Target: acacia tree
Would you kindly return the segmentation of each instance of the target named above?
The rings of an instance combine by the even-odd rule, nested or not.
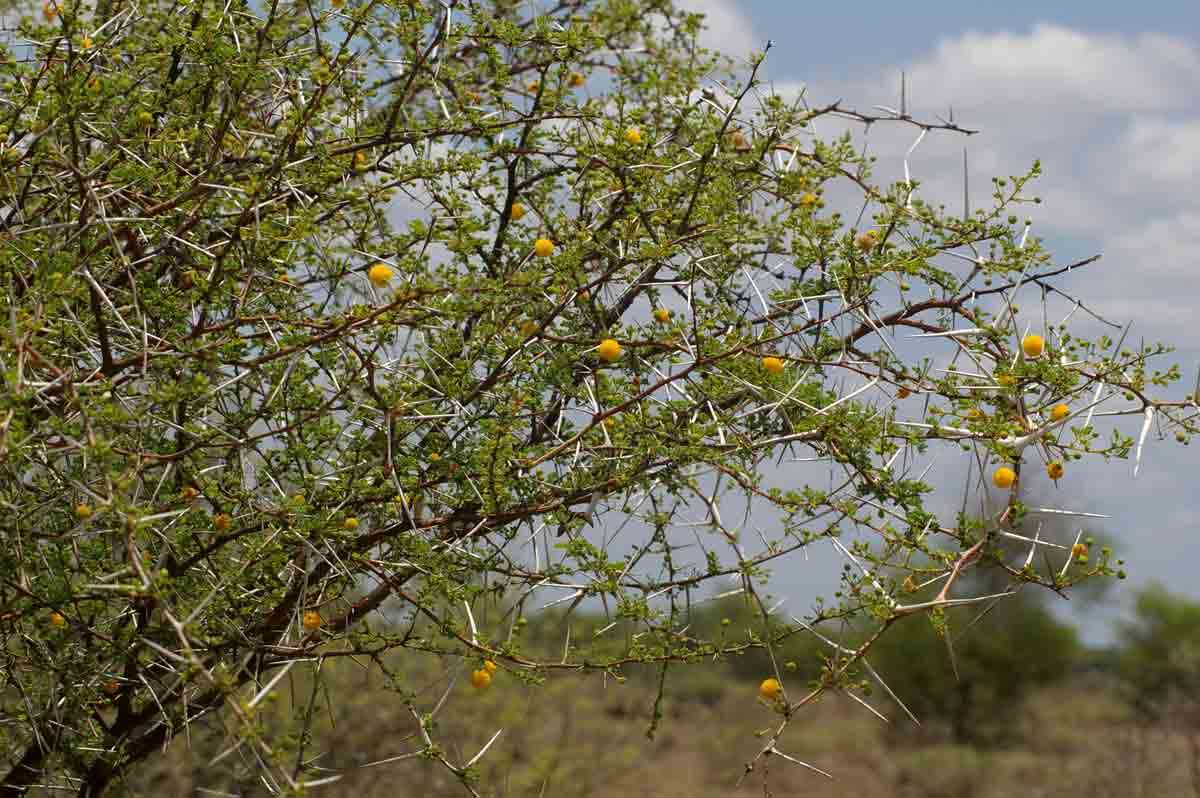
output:
[[[1060,592],[1084,577],[1115,572],[1107,552],[1071,567],[1051,566],[1018,486],[1081,456],[1128,455],[1134,441],[1118,432],[1102,444],[1092,416],[1098,406],[1190,435],[1192,406],[1146,393],[1178,376],[1147,365],[1164,347],[1127,351],[1107,338],[1084,339],[1012,304],[1018,296],[1038,304],[1063,272],[1018,217],[1036,173],[994,181],[994,203],[959,216],[924,201],[915,180],[880,187],[848,136],[823,141],[810,132],[816,119],[905,125],[915,134],[968,135],[959,125],[777,97],[759,79],[765,51],[736,66],[696,46],[700,20],[658,0],[564,0],[530,13],[531,3],[383,0],[173,4],[51,0],[10,35],[0,68],[0,279],[4,286],[0,415],[0,617],[5,795],[39,784],[98,796],[199,719],[215,714],[272,790],[291,793],[338,777],[314,770],[303,731],[316,721],[310,700],[295,737],[265,734],[255,712],[286,674],[348,656],[390,673],[415,734],[396,755],[447,767],[475,792],[474,762],[452,759],[436,728],[437,710],[404,684],[403,657],[431,654],[445,661],[447,692],[465,672],[476,689],[560,671],[618,676],[634,662],[661,668],[660,697],[672,667],[765,646],[810,628],[831,646],[821,679],[805,687],[777,670],[762,692],[780,720],[765,742],[747,742],[747,772],[780,749],[794,714],[826,690],[862,690],[871,643],[902,617],[925,614],[943,629],[946,607],[992,600],[954,591],[964,567],[996,570],[1012,590],[1031,583]],[[821,542],[845,555],[844,590],[805,619],[786,620],[762,599],[769,569]],[[567,641],[561,656],[542,660],[520,643],[521,618],[538,606],[596,601],[612,619],[594,641]],[[687,629],[690,600],[733,582],[760,610],[750,636],[701,639]],[[940,518],[929,509],[923,454],[936,446],[959,454],[981,509]],[[828,464],[826,478],[781,489],[771,464],[790,453]],[[900,355],[895,331],[921,334],[922,353]],[[847,619],[870,628],[861,639],[837,641]]]

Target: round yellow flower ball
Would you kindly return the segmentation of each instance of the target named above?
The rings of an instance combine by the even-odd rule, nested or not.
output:
[[[1002,489],[1010,488],[1016,480],[1016,474],[1014,470],[1006,466],[1003,466],[996,469],[993,475],[993,483],[998,487]]]
[[[322,624],[322,617],[318,612],[310,610],[303,613],[302,619],[302,623],[305,629],[309,631],[314,631],[320,628]]]
[[[774,700],[781,696],[783,689],[781,683],[774,677],[763,680],[759,686],[759,695],[768,700]]]
[[[859,235],[854,242],[857,248],[863,251],[868,251],[874,247],[878,241],[879,235],[878,231],[870,230]]]
[[[612,362],[618,359],[622,353],[622,348],[616,339],[604,339],[598,346],[596,350],[600,358],[607,362]]]
[[[1025,337],[1022,341],[1022,349],[1026,357],[1033,358],[1039,357],[1044,352],[1044,340],[1040,335],[1030,334]]]
[[[762,358],[762,365],[767,371],[773,375],[777,375],[783,372],[785,368],[784,362],[779,358],[772,356],[767,356]]]
[[[523,218],[526,212],[525,206],[521,203],[515,201],[510,208],[510,217],[512,221],[518,221]]]
[[[1056,405],[1051,409],[1050,416],[1051,420],[1055,422],[1061,421],[1069,416],[1070,412],[1068,405],[1060,403]]]
[[[636,127],[631,127],[626,130],[624,134],[624,139],[629,145],[636,146],[641,144],[643,139],[640,129]]]
[[[470,679],[472,686],[478,689],[482,689],[486,688],[490,685],[492,678],[491,674],[485,669],[480,669],[472,672]]]
[[[534,254],[539,257],[549,257],[555,252],[555,245],[551,240],[544,238],[538,238],[534,244]]]
[[[368,273],[368,278],[373,285],[377,288],[382,288],[390,282],[394,275],[393,270],[388,266],[382,263],[378,263],[371,267]]]

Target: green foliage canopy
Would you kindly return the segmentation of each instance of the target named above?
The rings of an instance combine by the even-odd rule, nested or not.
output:
[[[1045,285],[1062,272],[1018,218],[1036,172],[996,181],[993,205],[958,217],[922,201],[914,182],[879,187],[848,136],[823,141],[810,132],[818,118],[892,123],[961,136],[958,125],[867,115],[765,92],[759,54],[735,69],[696,46],[699,19],[656,0],[566,0],[531,18],[525,3],[380,0],[173,4],[49,1],[40,17],[24,19],[0,66],[0,276],[4,303],[0,333],[0,621],[5,663],[1,697],[9,795],[47,781],[97,796],[204,713],[221,712],[279,790],[296,792],[320,778],[305,762],[303,740],[270,740],[255,723],[255,706],[297,662],[418,650],[533,681],[552,668],[618,674],[627,662],[669,666],[766,646],[797,631],[766,621],[753,639],[698,638],[687,633],[688,601],[716,579],[758,599],[769,567],[819,541],[837,541],[848,560],[844,592],[808,619],[866,618],[877,630],[808,692],[778,705],[786,716],[824,689],[852,686],[869,643],[901,617],[942,610],[959,569],[974,562],[1055,590],[1113,569],[1106,554],[1062,573],[1022,559],[1032,536],[1015,486],[982,516],[939,519],[925,507],[930,487],[906,463],[934,445],[969,448],[981,464],[1030,460],[1128,454],[1133,441],[1118,434],[1105,444],[1081,416],[1095,389],[1190,435],[1182,407],[1146,393],[1178,375],[1146,366],[1160,346],[1132,352],[1049,328],[1045,356],[1019,355],[1025,323],[1010,302],[1023,284]],[[522,651],[519,618],[542,602],[600,600],[614,625],[548,661]],[[764,465],[791,452],[824,459],[837,477],[830,487],[771,488]],[[927,333],[940,355],[972,366],[941,371],[898,354],[888,340],[897,329]],[[423,720],[421,753],[472,785],[471,765],[452,761]],[[930,601],[905,604],[905,584],[943,581],[945,591]],[[837,191],[855,194],[861,221],[827,208]],[[623,515],[639,537],[619,551],[611,535]],[[753,507],[760,535],[719,508]],[[1073,401],[1071,419],[1050,423],[1049,406]],[[427,714],[396,675],[399,694],[419,718]],[[602,339],[619,342],[617,358],[597,357]]]

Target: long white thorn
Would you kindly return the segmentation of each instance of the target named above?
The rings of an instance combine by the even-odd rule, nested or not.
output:
[[[463,769],[469,768],[475,764],[480,758],[482,758],[502,732],[504,728],[500,728],[470,761],[467,762]]]
[[[1135,464],[1132,476],[1136,477],[1139,471],[1144,442],[1151,426],[1155,409],[1154,406],[1146,406],[1144,413],[1144,419],[1137,446],[1135,460]]]

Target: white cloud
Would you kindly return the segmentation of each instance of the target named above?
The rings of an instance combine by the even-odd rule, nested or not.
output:
[[[1133,321],[1138,329],[1149,337],[1190,348],[1194,347],[1195,310],[1193,297],[1200,273],[1200,209],[1195,208],[1138,217],[1137,199],[1127,200],[1130,218],[1102,239],[1099,247],[1104,253],[1104,269],[1097,273],[1098,280],[1088,284],[1089,306],[1115,322]],[[1191,358],[1192,354],[1185,353],[1185,362]]]
[[[1019,115],[1028,108],[1063,117],[1068,124],[1077,124],[1077,114],[1113,113],[1122,116],[1142,112],[1195,107],[1195,87],[1200,81],[1200,53],[1194,45],[1174,37],[1153,33],[1130,36],[1088,33],[1050,24],[1037,24],[1026,34],[1004,32],[986,33],[971,31],[939,41],[930,55],[908,68],[914,88],[930,99],[997,116]]]
[[[1157,118],[1135,120],[1122,136],[1115,154],[1119,162],[1113,165],[1111,172],[1115,179],[1114,190],[1137,196],[1148,191],[1162,193],[1165,189],[1189,199],[1200,179],[1200,117],[1178,122]]]
[[[751,22],[748,17],[738,10],[736,0],[681,0],[676,5],[686,11],[705,14],[704,30],[700,38],[701,46],[720,51],[736,59],[744,59],[752,50],[761,49],[766,40],[756,36]]]
[[[1190,210],[1171,215],[1156,216],[1117,232],[1108,238],[1108,256],[1122,265],[1137,264],[1138,278],[1183,276],[1193,278],[1200,276],[1200,210]]]
[[[929,183],[953,174],[946,188],[956,183],[961,194],[961,146],[967,145],[978,186],[986,186],[986,177],[1022,172],[1038,157],[1046,168],[1045,192],[1058,195],[1056,223],[1070,230],[1105,231],[1114,221],[1128,219],[1127,209],[1109,201],[1114,196],[1147,191],[1150,182],[1161,195],[1164,181],[1175,188],[1194,183],[1200,169],[1200,51],[1195,43],[1157,33],[1126,35],[1089,33],[1041,23],[1025,33],[971,31],[939,40],[927,55],[876,74],[854,76],[838,84],[811,86],[810,97],[814,104],[844,96],[865,107],[873,104],[898,105],[899,72],[907,73],[910,112],[926,119],[954,108],[957,122],[982,131],[967,141],[944,135],[928,136],[912,162],[927,171],[916,176]],[[905,130],[897,134],[872,132],[877,141],[897,140],[878,154],[884,167],[910,144],[916,131]]]
[[[958,212],[962,201],[962,150],[969,151],[973,206],[990,202],[990,177],[1024,173],[1035,159],[1042,160],[1043,176],[1032,188],[1045,202],[1017,211],[1034,219],[1034,232],[1046,237],[1052,249],[1066,242],[1078,254],[1105,253],[1104,261],[1068,283],[1085,303],[1117,321],[1133,320],[1138,327],[1184,343],[1191,339],[1192,298],[1200,271],[1200,69],[1200,43],[1158,33],[1127,34],[1094,33],[1040,23],[1024,32],[966,32],[939,40],[923,55],[881,71],[848,75],[843,81],[811,84],[807,95],[814,106],[839,98],[865,111],[875,104],[897,106],[901,70],[908,75],[909,111],[917,118],[931,120],[953,106],[957,122],[981,132],[969,138],[938,132],[927,136],[909,162],[914,177],[922,182],[921,196]],[[883,183],[903,178],[902,157],[918,133],[908,125],[876,125],[869,133],[869,150],[878,157],[875,176]],[[824,137],[837,130],[834,120],[824,120]],[[850,125],[860,139],[862,127]]]

